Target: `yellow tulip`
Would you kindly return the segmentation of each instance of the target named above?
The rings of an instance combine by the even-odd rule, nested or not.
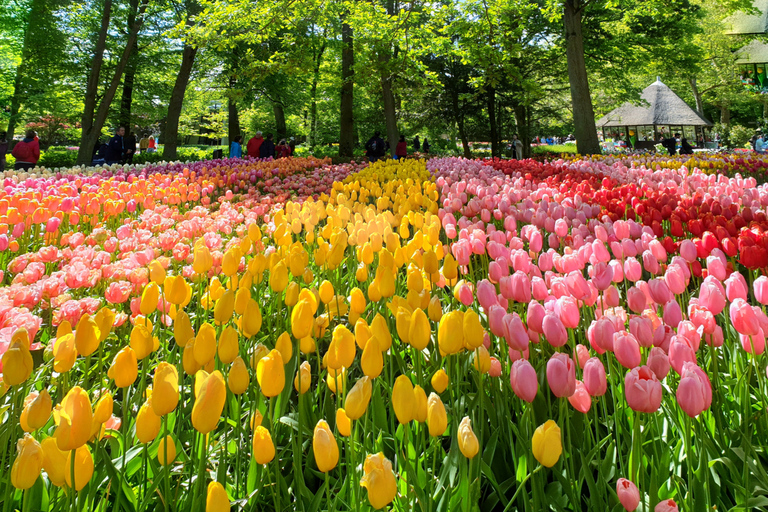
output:
[[[193,427],[199,432],[203,434],[209,433],[217,426],[226,401],[226,386],[222,374],[218,371],[214,371],[202,381],[198,390],[192,412],[192,419]]]
[[[298,283],[292,281],[288,285],[285,291],[284,304],[288,307],[292,307],[296,305],[298,301],[299,295],[299,287]]]
[[[208,290],[208,295],[213,301],[217,301],[224,295],[225,289],[222,285],[218,277],[215,276],[211,279]],[[211,305],[206,309],[209,309],[213,306]]]
[[[88,395],[81,387],[75,385],[67,394],[61,402],[61,407],[58,412],[59,416],[59,424],[54,434],[60,449],[64,451],[73,450],[82,446],[91,438],[93,416]]]
[[[561,432],[559,426],[552,420],[548,420],[537,428],[534,433],[532,439],[532,452],[537,461],[543,466],[550,468],[559,460],[562,450]]]
[[[460,423],[458,429],[458,443],[460,451],[466,458],[471,459],[476,456],[479,451],[479,442],[472,429],[470,418],[466,415]]]
[[[88,446],[84,445],[76,449],[74,453],[74,487],[76,491],[82,490],[91,479],[94,471],[94,463],[92,455]],[[66,485],[72,488],[72,473],[71,469],[73,465],[72,460],[72,452],[67,453],[66,466],[69,470],[65,471],[64,476]]]
[[[343,395],[346,389],[347,378],[346,377],[346,367],[339,370],[336,370],[332,368],[328,368],[328,374],[326,380],[329,389],[332,393],[336,393],[339,389],[339,394]]]
[[[408,338],[411,345],[415,348],[420,351],[424,350],[428,346],[431,335],[431,329],[428,317],[421,308],[417,308],[412,313],[409,324],[409,331]]]
[[[414,414],[413,419],[420,423],[424,423],[426,421],[428,413],[428,400],[425,391],[417,384],[414,388]]]
[[[482,346],[485,332],[481,324],[479,316],[475,311],[470,309],[463,314],[463,334],[465,347],[470,350],[474,350],[481,346]]]
[[[145,444],[154,441],[160,431],[161,425],[161,417],[155,413],[152,403],[153,399],[149,397],[140,408],[136,418],[136,435],[139,442]]]
[[[311,386],[311,367],[309,361],[304,361],[300,366],[299,371],[298,371],[294,380],[294,387],[299,394],[303,394],[307,392]]]
[[[488,351],[485,347],[481,345],[475,352],[473,360],[473,365],[475,369],[479,372],[484,374],[488,373],[490,369],[491,363],[490,355]]]
[[[251,367],[254,371],[258,368],[258,364],[261,359],[267,355],[271,351],[264,345],[260,343],[253,348],[250,363]]]
[[[195,245],[193,253],[193,270],[198,274],[207,274],[213,264],[213,259],[210,251],[201,238]]]
[[[431,275],[437,273],[439,270],[439,263],[436,255],[434,251],[430,250],[423,253],[423,269],[426,274]]]
[[[314,339],[310,336],[301,339],[299,347],[302,354],[308,355],[312,353],[316,352],[316,345]]]
[[[433,374],[431,380],[431,384],[433,389],[436,393],[441,394],[446,390],[448,386],[450,381],[449,377],[445,371],[441,368]]]
[[[282,292],[287,287],[289,280],[288,270],[283,262],[281,261],[270,270],[269,284],[272,291],[278,293]]]
[[[374,279],[368,286],[367,291],[368,299],[372,302],[377,302],[382,299],[382,295],[379,288],[379,284],[378,280]]]
[[[250,381],[250,379],[247,367],[243,359],[239,356],[237,356],[232,364],[228,377],[228,385],[233,394],[240,395],[247,391]]]
[[[335,369],[339,369],[343,367],[348,368],[353,364],[356,354],[355,336],[350,332],[346,326],[339,324],[334,329],[332,339],[327,353],[328,359],[328,366]]]
[[[339,408],[336,413],[336,427],[340,435],[344,437],[349,437],[351,434],[351,427],[352,429],[351,421],[343,408]]]
[[[264,426],[258,426],[254,429],[253,436],[253,451],[254,457],[257,463],[263,465],[273,461],[275,454],[275,448],[269,431]]]
[[[356,342],[358,346],[363,351],[368,341],[372,337],[372,333],[370,328],[364,318],[358,318],[355,322],[354,333]]]
[[[164,291],[166,300],[172,304],[179,306],[184,303],[188,293],[187,289],[189,285],[186,282],[183,276],[169,276],[165,278],[164,285]]]
[[[194,343],[194,358],[199,365],[205,365],[210,361],[214,359],[217,350],[216,341],[216,335],[215,328],[210,324],[206,322],[201,325]]]
[[[379,343],[379,347],[384,353],[390,349],[392,342],[391,334],[388,327],[385,319],[381,314],[377,313],[371,324],[371,331],[373,336],[378,338]]]
[[[177,453],[175,442],[171,436],[172,435],[168,435],[164,438],[161,438],[158,444],[157,457],[158,461],[163,467],[173,463],[175,461]]]
[[[74,365],[78,354],[75,343],[75,336],[70,332],[56,338],[53,348],[54,363],[53,366],[55,371],[59,373],[64,373],[70,370]]]
[[[245,337],[250,339],[253,336],[258,333],[262,325],[262,316],[259,305],[254,299],[250,298],[247,303],[242,318],[242,330]]]
[[[314,429],[313,442],[313,451],[316,463],[319,471],[325,473],[329,472],[337,466],[339,458],[339,451],[338,444],[326,421],[321,418]]]
[[[156,368],[153,380],[153,389],[152,406],[154,413],[158,416],[163,416],[175,410],[178,404],[179,398],[179,376],[176,367],[166,362],[160,362]]]
[[[141,360],[151,354],[154,348],[154,341],[151,332],[143,325],[137,323],[132,329],[130,337],[130,347],[133,349],[138,360]]]
[[[236,274],[238,271],[242,256],[239,246],[233,246],[224,253],[222,260],[222,271],[226,276],[230,277]]]
[[[442,317],[442,306],[440,302],[439,297],[436,295],[430,299],[428,307],[428,315],[431,321],[435,322],[439,322]]]
[[[7,350],[3,355],[2,359],[3,371],[3,382],[9,386],[13,386],[21,384],[29,378],[33,369],[33,362],[31,354],[29,350],[29,339],[26,329],[19,329],[13,334],[12,339]]]
[[[352,420],[356,420],[362,417],[368,408],[372,392],[372,386],[371,379],[366,376],[359,379],[348,393],[345,400],[344,408],[348,417]]]
[[[222,484],[216,481],[213,481],[208,484],[207,491],[205,512],[229,512],[231,507],[230,501],[226,491]]]
[[[250,425],[251,429],[254,429],[262,424],[263,419],[263,415],[257,408],[251,416]]]
[[[135,351],[130,347],[123,347],[116,355],[107,373],[109,378],[113,379],[117,388],[124,388],[129,386],[134,383],[138,375],[138,363]]]
[[[218,348],[218,356],[220,361],[224,364],[231,364],[239,354],[239,347],[238,334],[235,328],[231,326],[227,326],[222,332],[219,339]]]
[[[402,342],[409,343],[410,337],[410,324],[413,313],[405,308],[403,307],[399,307],[395,315],[396,321],[396,329],[398,336]]]
[[[374,509],[379,509],[385,507],[394,500],[397,494],[397,481],[392,469],[391,462],[381,453],[369,455],[366,458],[363,466],[364,474],[360,482],[361,487],[365,487],[368,492],[368,496],[370,504]]]
[[[313,303],[307,299],[300,299],[291,312],[291,328],[294,338],[301,339],[310,335],[311,334],[314,321]]]
[[[463,320],[461,311],[452,311],[442,316],[439,324],[438,333],[438,343],[441,351],[447,354],[454,354],[460,352],[464,347]]]
[[[174,336],[176,343],[179,347],[185,347],[189,340],[194,338],[195,334],[190,320],[188,314],[182,310],[177,313],[174,323]]]
[[[445,407],[439,396],[435,393],[431,393],[429,396],[427,406],[427,416],[426,421],[429,428],[430,435],[434,437],[442,436],[447,428],[447,415]]]
[[[113,412],[114,402],[112,394],[108,391],[102,390],[99,398],[94,407],[93,418],[93,423],[99,425],[105,423],[111,416]]]
[[[447,281],[452,281],[458,277],[458,265],[454,257],[450,253],[445,256],[443,264],[443,268],[442,272]]]
[[[335,294],[333,285],[329,281],[325,280],[321,283],[319,289],[319,293],[320,299],[324,304],[328,304],[333,299]]]
[[[384,361],[377,338],[371,338],[366,344],[362,354],[360,363],[364,374],[365,375],[372,379],[378,377],[381,373],[383,369]]]
[[[290,336],[287,332],[283,332],[278,338],[275,343],[275,349],[280,352],[284,363],[290,362],[293,354],[293,344]]]
[[[267,397],[273,397],[279,395],[282,391],[285,385],[285,374],[284,365],[281,354],[278,350],[272,350],[258,362],[257,369],[257,380],[261,388],[262,394]]]
[[[351,290],[349,299],[350,303],[351,311],[356,313],[361,314],[365,311],[366,305],[366,300],[363,291],[356,287]]]
[[[193,337],[186,345],[183,352],[182,357],[182,363],[184,371],[187,375],[194,376],[202,367],[202,365],[198,364],[194,356],[194,350],[195,340]]]
[[[43,468],[46,472],[51,483],[62,488],[66,483],[64,473],[72,470],[66,464],[68,452],[63,451],[59,449],[56,439],[53,437],[48,437],[42,441],[41,446],[43,454]]]
[[[157,309],[160,292],[159,286],[155,282],[151,282],[146,285],[143,291],[140,303],[140,311],[142,315],[147,316],[152,313]]]
[[[423,278],[420,271],[414,268],[408,272],[406,282],[407,289],[410,291],[421,292],[423,289]]]
[[[251,298],[251,295],[249,287],[243,287],[241,282],[241,286],[237,291],[235,295],[235,301],[234,310],[237,315],[244,315],[248,302]]]
[[[43,452],[40,444],[29,434],[25,433],[23,438],[17,442],[17,456],[13,463],[11,470],[11,483],[17,489],[25,490],[31,488],[35,483],[40,475],[43,465]]]
[[[149,274],[150,280],[158,285],[161,285],[165,283],[166,276],[166,272],[162,265],[159,261],[155,259],[148,265],[149,270]]]
[[[114,311],[106,307],[102,307],[97,313],[94,318],[95,321],[99,330],[99,343],[103,342],[108,336],[112,329],[116,316]]]
[[[20,425],[25,432],[33,432],[43,427],[48,421],[50,417],[52,409],[52,400],[47,390],[44,390],[35,396],[31,394],[25,400],[25,405],[20,416]]]
[[[399,422],[404,425],[408,423],[414,419],[416,402],[414,394],[414,388],[409,377],[401,374],[396,380],[392,389],[392,405],[396,416]]]
[[[235,294],[232,290],[226,290],[223,294],[221,298],[217,301],[214,310],[214,321],[219,325],[226,323],[231,319],[234,312],[235,298]]]

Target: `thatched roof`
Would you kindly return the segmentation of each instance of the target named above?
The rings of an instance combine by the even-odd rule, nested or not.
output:
[[[732,35],[763,34],[768,32],[768,0],[752,0],[753,7],[759,14],[750,14],[740,11],[724,20],[727,34]]]
[[[658,80],[642,91],[641,98],[649,104],[646,106],[627,103],[609,113],[596,123],[598,127],[646,126],[655,125],[694,126],[712,126],[712,123],[706,120],[687,104],[668,87]]]
[[[754,40],[736,52],[737,56],[736,64],[761,64],[768,63],[768,44],[758,40]]]

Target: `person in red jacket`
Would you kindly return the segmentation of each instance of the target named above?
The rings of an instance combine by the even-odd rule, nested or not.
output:
[[[292,152],[290,146],[287,145],[285,139],[284,139],[279,142],[275,149],[276,158],[286,158],[291,156]]]
[[[34,168],[40,157],[39,143],[36,139],[36,134],[33,130],[28,130],[24,139],[15,145],[12,154],[16,160],[15,166],[15,170],[28,170]]]
[[[255,136],[250,139],[247,143],[246,148],[248,156],[255,158],[259,158],[259,151],[262,144],[264,140],[262,136],[262,132],[258,131]]]
[[[398,143],[396,146],[396,156],[398,160],[403,159],[407,157],[407,144],[405,140],[405,136],[401,135]]]

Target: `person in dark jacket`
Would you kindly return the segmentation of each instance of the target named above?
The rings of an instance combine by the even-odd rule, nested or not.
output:
[[[110,165],[118,163],[122,163],[125,155],[124,137],[125,133],[125,127],[119,127],[116,131],[115,136],[111,138],[108,144],[108,151],[106,157],[106,163]]]
[[[6,162],[6,155],[8,150],[8,146],[7,133],[4,131],[0,133],[0,174],[5,170]]]
[[[259,158],[275,158],[275,145],[273,139],[273,134],[268,133],[266,138],[261,145],[259,149]]]
[[[366,151],[366,155],[370,162],[375,162],[385,154],[386,149],[385,144],[383,140],[380,136],[380,132],[376,131],[372,137],[368,141],[365,146]]]
[[[675,134],[674,137],[666,138],[662,140],[661,144],[668,152],[670,156],[676,155],[677,151],[677,137],[679,137],[679,134]]]
[[[401,135],[398,143],[396,146],[396,155],[397,159],[405,159],[407,156],[407,144],[405,140],[405,136]]]
[[[683,155],[689,155],[693,154],[693,149],[691,145],[690,145],[685,137],[684,136],[681,140],[681,145],[680,154]]]
[[[420,139],[418,135],[416,136],[415,137],[413,143],[414,152],[419,152],[420,150]]]
[[[423,151],[425,154],[429,154],[430,148],[430,146],[427,138],[425,138],[422,146],[423,150]]]
[[[35,167],[40,157],[39,143],[36,139],[36,134],[33,130],[26,131],[26,137],[20,142],[15,145],[13,149],[12,154],[16,160],[15,170],[27,170]]]
[[[132,164],[133,157],[136,153],[136,143],[137,145],[136,135],[134,132],[130,132],[130,134],[125,138],[124,143],[125,152],[124,161],[128,164]]]

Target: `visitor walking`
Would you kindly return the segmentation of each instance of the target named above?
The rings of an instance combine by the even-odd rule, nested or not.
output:
[[[427,138],[425,138],[422,146],[423,150],[423,151],[425,154],[429,154],[430,150],[430,146]]]
[[[292,152],[290,146],[287,145],[285,140],[283,138],[275,148],[276,158],[286,158],[291,156]]]
[[[108,149],[106,157],[106,164],[110,165],[118,163],[122,163],[125,155],[125,147],[124,143],[125,127],[118,127],[114,135],[110,140],[108,144]]]
[[[677,140],[676,140],[679,135],[675,133],[674,137],[666,138],[662,140],[661,144],[668,152],[669,156],[676,155],[677,151],[676,147],[677,145]]]
[[[384,155],[386,150],[384,142],[380,135],[380,131],[376,131],[372,137],[368,141],[365,146],[366,152],[366,156],[372,164]]]
[[[754,146],[755,151],[759,154],[764,154],[766,151],[766,144],[765,140],[764,135],[760,134],[755,142],[755,148]]]
[[[523,150],[524,152],[523,144],[521,140],[520,141],[518,137],[515,133],[512,143],[516,161],[517,160],[523,160]]]
[[[146,153],[148,148],[149,142],[148,137],[145,135],[140,139],[139,144],[139,152],[142,153]]]
[[[275,146],[272,133],[268,133],[266,140],[264,140],[259,149],[259,157],[262,158],[270,158],[270,157],[274,159],[276,155],[275,150]]]
[[[156,142],[154,136],[150,136],[148,142],[148,146],[147,151],[148,153],[152,153],[156,152],[157,147],[156,146]]]
[[[681,140],[681,145],[680,154],[683,155],[692,155],[693,153],[693,149],[691,145],[690,145],[685,137],[684,136]]]
[[[36,139],[36,134],[33,130],[28,130],[24,139],[15,145],[13,149],[12,154],[16,160],[14,170],[28,170],[34,168],[40,157],[39,143]]]
[[[234,139],[230,146],[229,158],[242,158],[242,145],[241,147],[242,136],[238,135]]]
[[[395,151],[397,160],[407,158],[407,144],[405,140],[405,136],[401,135],[398,143],[396,146],[396,151]],[[418,141],[418,136],[415,140]]]
[[[259,154],[260,147],[264,141],[261,131],[257,131],[254,137],[249,140],[246,145],[247,155],[253,158],[259,158],[260,152]]]
[[[414,152],[419,152],[420,150],[420,140],[418,135],[416,135],[414,139],[413,144]]]
[[[136,135],[134,132],[130,132],[130,133],[125,139],[125,163],[131,164],[134,156],[136,152]]]
[[[8,150],[8,146],[7,133],[4,131],[0,133],[0,174],[5,170],[6,162],[6,155]]]

